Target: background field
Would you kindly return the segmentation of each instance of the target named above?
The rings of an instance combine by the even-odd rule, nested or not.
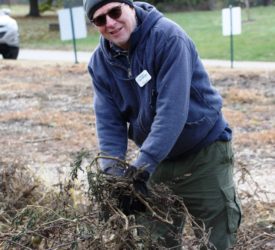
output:
[[[242,9],[242,34],[234,37],[234,59],[238,61],[275,61],[275,6],[251,8],[249,18],[245,9]],[[184,28],[194,41],[202,58],[207,59],[230,59],[230,38],[222,36],[221,10],[215,11],[199,11],[189,12],[165,13],[165,15],[175,21]],[[43,14],[41,18],[27,18],[28,6],[11,6],[13,13],[17,20],[20,28],[21,48],[48,49],[60,49],[73,50],[72,42],[61,42],[59,31],[49,31],[49,24],[58,24],[58,20],[55,12],[47,12]],[[87,23],[88,31],[88,38],[77,40],[77,49],[80,51],[92,51],[97,45],[99,35],[91,25]]]

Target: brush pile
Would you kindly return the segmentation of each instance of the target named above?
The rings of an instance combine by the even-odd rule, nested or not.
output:
[[[18,175],[17,171],[23,167],[5,166],[2,172],[4,182],[1,183],[1,203],[5,204],[1,210],[0,219],[1,224],[0,243],[0,248],[7,249],[127,249],[161,249],[160,243],[152,238],[150,230],[137,224],[133,214],[126,216],[118,205],[118,196],[131,195],[145,206],[148,212],[146,216],[156,219],[169,224],[173,223],[172,218],[174,214],[181,214],[187,216],[197,230],[201,231],[202,238],[196,241],[195,245],[207,244],[208,235],[193,219],[180,199],[172,194],[166,186],[162,185],[155,186],[150,189],[150,198],[145,198],[136,193],[130,181],[123,178],[107,176],[97,171],[92,171],[98,163],[95,159],[87,170],[89,189],[85,195],[86,199],[79,200],[77,193],[84,185],[76,184],[77,174],[80,166],[74,166],[70,181],[57,187],[53,190],[44,190],[40,193],[35,189],[39,187],[38,180],[30,177],[31,173],[26,169]],[[144,232],[141,237],[138,232],[141,228]],[[17,187],[13,183],[18,183]],[[17,198],[12,197],[16,194]]]
[[[173,214],[181,214],[187,216],[187,225],[184,237],[185,249],[199,249],[199,247],[208,243],[209,233],[201,226],[195,223],[194,219],[188,212],[182,200],[172,194],[166,186],[162,185],[152,186],[150,190],[150,197],[146,198],[135,192],[131,183],[123,178],[106,176],[96,171],[98,157],[87,168],[88,185],[77,181],[78,171],[82,170],[79,164],[72,164],[73,167],[70,180],[51,189],[45,188],[33,174],[28,169],[18,165],[6,165],[1,162],[0,177],[0,249],[139,249],[162,249],[159,242],[153,238],[149,228],[145,228],[136,222],[136,216],[124,214],[118,204],[118,195],[132,195],[146,207],[147,215],[166,223],[172,223]],[[274,249],[275,233],[275,204],[257,201],[246,194],[240,198],[247,200],[244,209],[244,220],[238,236],[238,243],[234,249],[238,250],[245,249]],[[192,235],[194,230],[200,231],[202,237],[198,240]],[[142,235],[138,233],[141,229],[144,233]]]

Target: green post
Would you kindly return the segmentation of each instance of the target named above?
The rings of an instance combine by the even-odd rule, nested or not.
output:
[[[229,6],[230,10],[230,47],[231,63],[231,68],[233,68],[234,54],[233,34],[233,20],[232,9],[232,5]]]
[[[77,57],[76,42],[75,34],[74,25],[73,16],[72,9],[71,7],[69,8],[70,12],[71,24],[73,41],[74,52],[75,58],[75,63],[77,64],[78,62]]]

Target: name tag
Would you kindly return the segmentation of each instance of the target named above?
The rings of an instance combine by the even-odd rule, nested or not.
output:
[[[135,79],[139,86],[142,87],[148,82],[150,81],[151,77],[147,70],[143,70]]]

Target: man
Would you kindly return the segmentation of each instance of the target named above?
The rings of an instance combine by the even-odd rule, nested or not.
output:
[[[101,34],[100,43],[98,47],[94,52],[88,67],[92,79],[95,93],[94,102],[97,132],[99,141],[100,151],[107,155],[121,159],[125,159],[128,138],[134,141],[140,149],[138,157],[132,164],[131,172],[145,166],[147,174],[141,176],[138,183],[144,186],[137,191],[143,192],[147,181],[158,183],[167,183],[173,192],[183,198],[191,214],[196,217],[198,221],[203,221],[207,229],[211,229],[210,241],[213,249],[226,249],[232,246],[235,240],[235,235],[241,219],[241,213],[234,186],[232,173],[233,163],[233,155],[230,142],[232,136],[231,131],[221,112],[222,104],[221,96],[213,88],[192,41],[188,36],[177,24],[166,18],[155,8],[150,4],[138,2],[134,3],[130,0],[85,0],[84,5],[87,16],[95,26]],[[157,235],[164,240],[163,246],[167,248],[180,249],[181,242],[171,235],[171,231],[175,233],[182,232],[184,219],[180,219],[174,223],[173,227],[166,225],[157,225],[154,229]],[[112,159],[102,159],[101,164],[102,171],[108,174],[119,176],[129,175]]]

